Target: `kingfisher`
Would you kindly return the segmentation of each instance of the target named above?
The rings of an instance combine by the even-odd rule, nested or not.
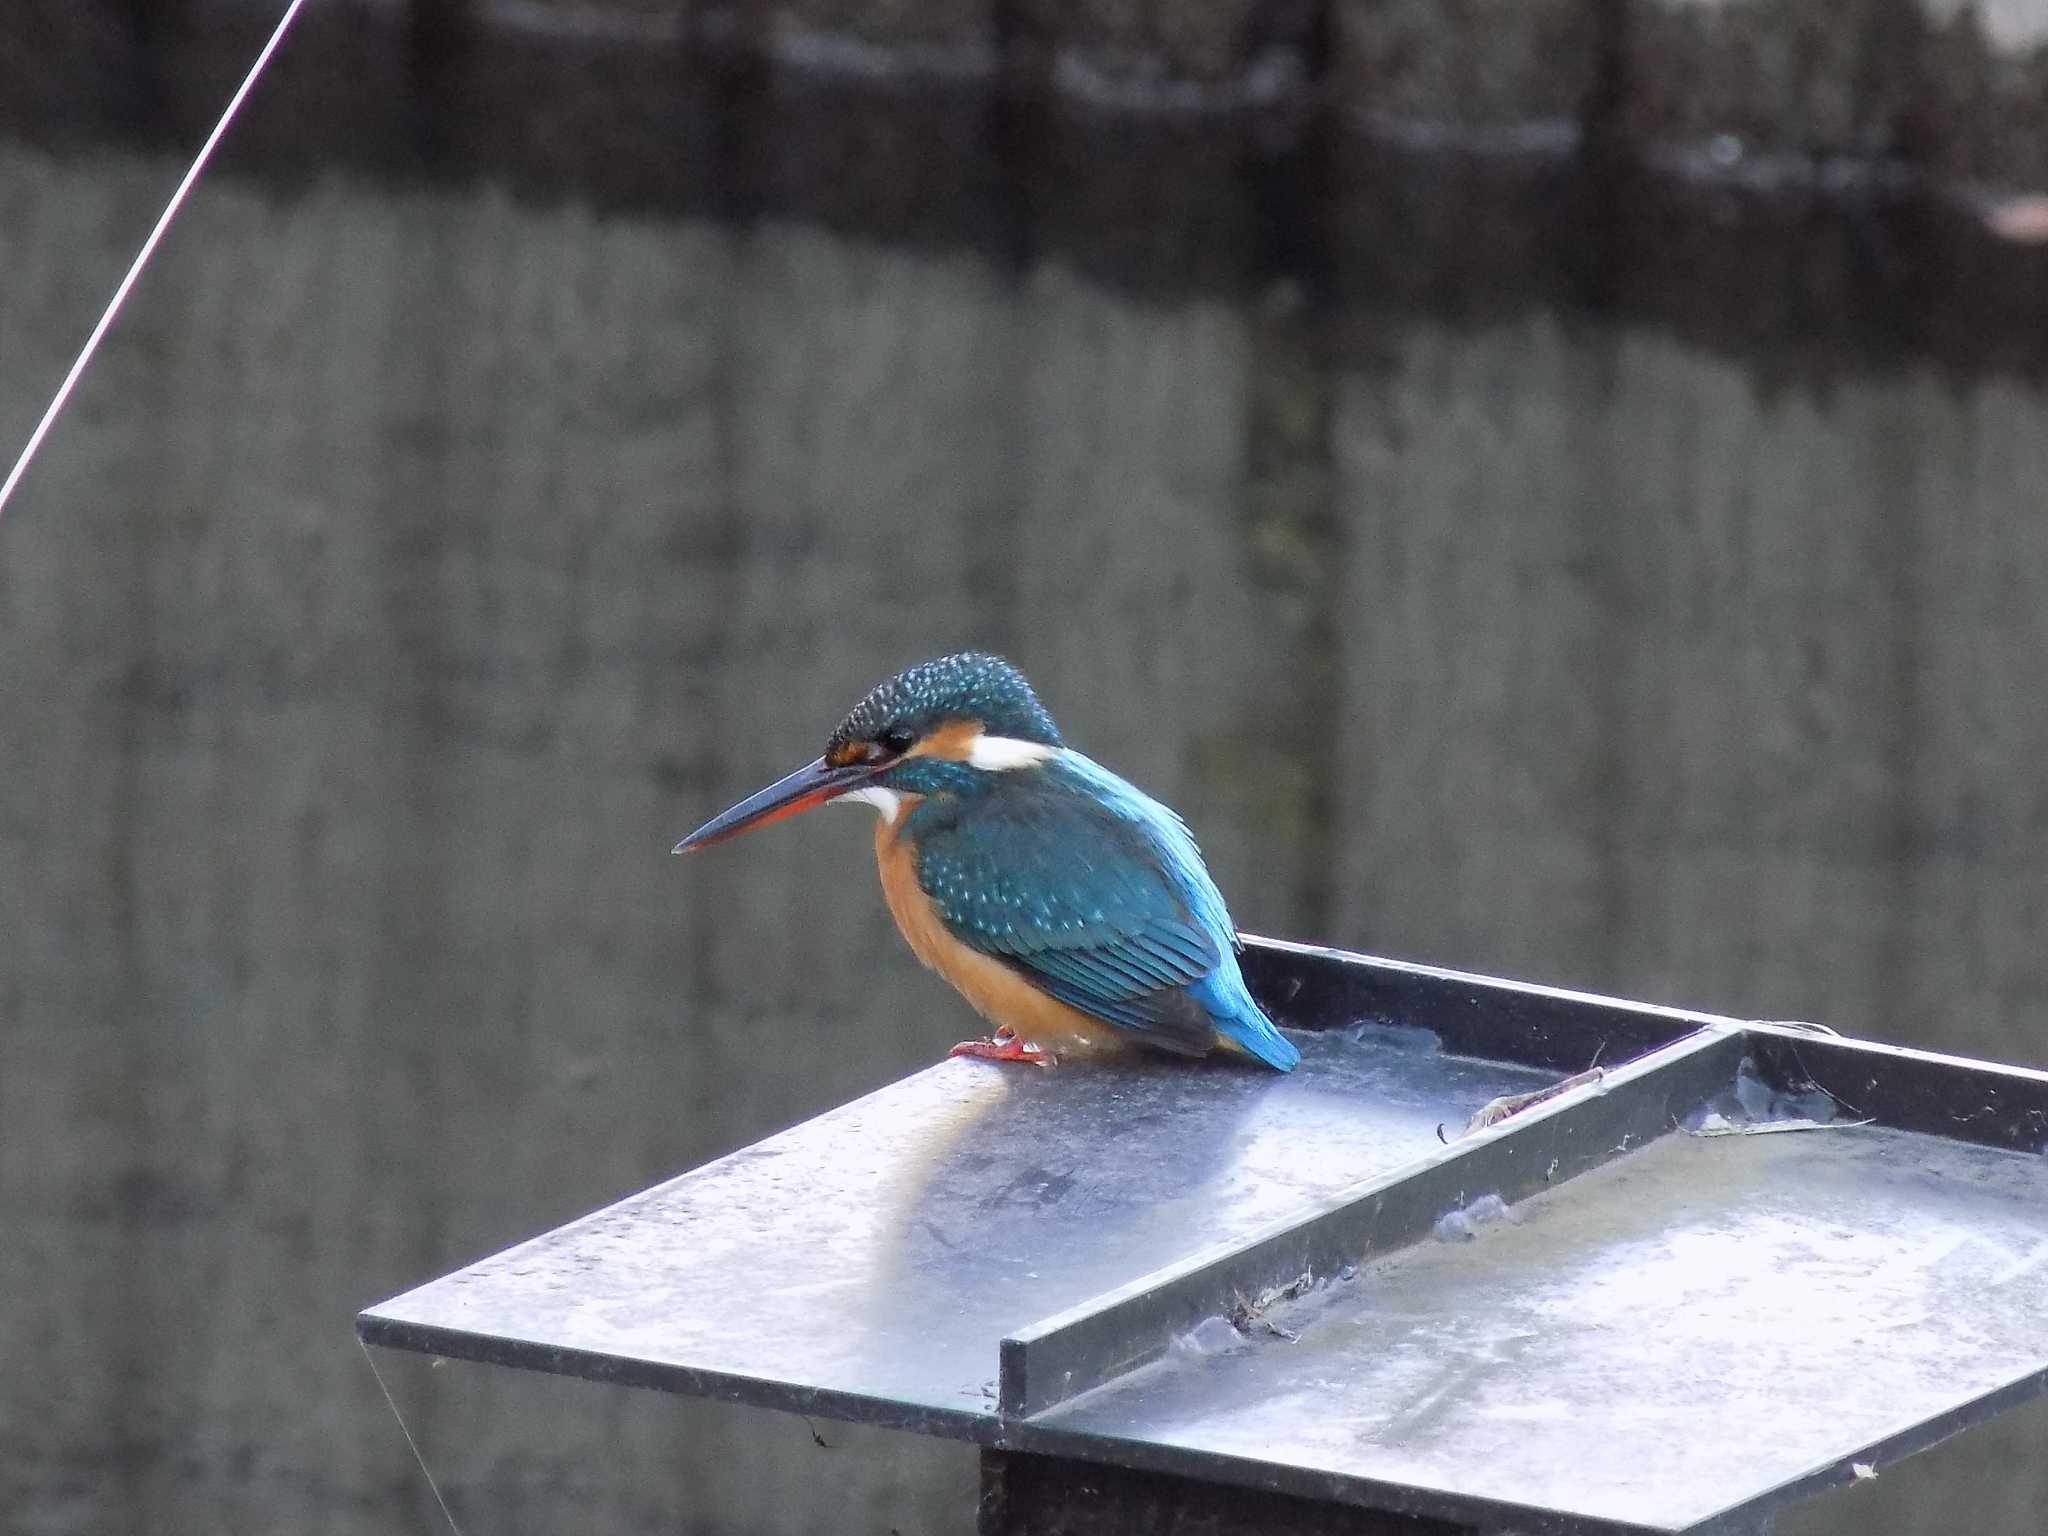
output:
[[[1186,826],[1173,811],[1068,745],[1022,673],[1001,657],[968,651],[915,665],[871,690],[832,732],[820,757],[740,802],[687,835],[673,851],[693,851],[828,803],[863,802],[879,813],[874,847],[887,907],[914,955],[958,990],[995,1031],[955,1047],[952,1054],[1041,1064],[1139,1046],[1187,1058],[1229,1051],[1284,1073],[1299,1063],[1299,1052],[1252,999],[1238,967],[1238,932]]]

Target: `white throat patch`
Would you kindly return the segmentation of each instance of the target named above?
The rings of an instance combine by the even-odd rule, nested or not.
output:
[[[974,768],[987,771],[1008,771],[1036,765],[1054,756],[1058,749],[1038,743],[1012,738],[981,734],[973,737],[969,743],[966,761]]]
[[[873,805],[885,821],[893,825],[900,813],[904,797],[896,791],[876,785],[867,785],[839,795],[831,803],[862,802]]]

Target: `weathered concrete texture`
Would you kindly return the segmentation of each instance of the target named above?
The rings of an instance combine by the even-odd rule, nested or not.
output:
[[[1317,16],[1316,0],[1082,0],[742,0],[735,4],[662,4],[655,0],[565,0],[515,5],[469,0],[470,14],[482,26],[507,29],[660,34],[737,42],[774,51],[825,70],[916,75],[991,72],[1007,60],[1027,67],[1059,57],[1073,69],[1063,83],[1086,94],[1102,88],[1141,99],[1142,87],[1167,83],[1225,84],[1268,59],[1275,49],[1305,49]]]
[[[1892,154],[1905,149],[1910,115],[1930,102],[1928,91],[1942,82],[1930,73],[1928,28],[1917,5],[1896,0],[1859,0],[1821,10],[1775,0],[1739,0],[1739,4],[1645,2],[1630,12],[1631,106],[1643,116],[1642,126],[1688,140],[1726,132],[1752,147],[1841,154]],[[1956,36],[1965,42],[1979,36],[1967,19]]]
[[[1630,129],[1650,137],[1690,143],[1729,134],[1745,152],[1894,157],[1941,177],[2038,187],[2048,173],[2048,7],[2033,1],[2004,8],[1994,23],[1978,6],[1866,0],[1818,9],[1780,0],[1696,1],[1638,0],[1629,14],[1624,71]]]
[[[1104,95],[1136,104],[1148,103],[1147,91],[1178,83],[1214,87],[1243,83],[1249,71],[1272,68],[1275,57],[1303,58],[1308,51],[1319,8],[1312,0],[1219,0],[1179,3],[1171,0],[1017,0],[1010,42],[1028,51],[1058,56],[1064,67],[1055,77],[1055,86],[1082,96]]]
[[[283,202],[219,180],[188,211],[0,534],[0,982],[1,1507],[25,1530],[283,1529],[355,1534],[429,1522],[422,1488],[347,1334],[353,1308],[929,1061],[969,1020],[889,934],[857,818],[824,817],[685,864],[665,851],[701,815],[806,757],[857,692],[902,662],[971,641],[1011,649],[1077,741],[1187,811],[1244,926],[2041,1062],[2044,797],[2040,492],[2048,398],[2010,379],[1960,385],[1914,371],[1777,389],[1660,331],[1525,320],[1470,330],[1297,308],[1298,294],[1136,303],[1065,270],[885,248],[771,220],[744,228],[519,207],[497,192],[382,192],[331,180]],[[493,1378],[415,1410],[482,1531],[681,1524],[754,1531],[958,1529],[974,1487],[966,1456],[889,1440],[819,1452],[800,1423]],[[21,439],[178,165],[0,156],[0,442]],[[2032,1460],[2013,1455],[1999,1496],[2045,1495]]]
[[[951,58],[959,66],[979,61],[991,66],[997,53],[997,0],[774,0],[732,8],[744,29],[760,28],[764,40],[786,46],[807,39],[837,38],[882,47],[924,50],[926,62]]]
[[[1001,13],[1004,67],[984,70],[937,45],[870,45],[792,31],[778,43],[747,31],[764,13],[738,6],[653,35],[639,11],[495,7],[414,28],[399,5],[313,7],[228,142],[220,169],[263,179],[286,197],[334,169],[444,188],[504,187],[520,198],[650,216],[790,221],[947,253],[971,252],[1018,271],[1054,263],[1148,301],[1197,293],[1234,302],[1277,281],[1385,318],[1489,324],[1568,308],[1673,333],[1756,368],[1804,379],[1879,362],[2048,379],[2048,248],[2041,245],[2042,203],[1949,177],[1902,173],[1907,157],[1973,177],[2005,163],[2026,187],[2033,105],[1983,110],[1897,148],[1822,159],[1714,128],[1724,109],[1653,129],[1665,85],[1715,73],[1689,55],[1669,68],[1635,69],[1630,50],[1658,26],[1608,4],[1583,46],[1563,38],[1577,11],[1479,12],[1479,34],[1408,1],[1327,13],[1286,5],[1258,10],[1254,62],[1240,78],[1188,83],[1157,69],[1122,76],[1059,44],[1056,14]],[[264,30],[244,0],[198,0],[123,26],[32,29],[0,7],[0,72],[19,55],[48,67],[0,86],[0,128],[48,145],[197,142]],[[1379,60],[1356,102],[1330,83],[1369,54]],[[2002,53],[1998,79],[2042,65]]]
[[[306,1529],[389,1529],[417,1488],[347,1336],[355,1306],[926,1062],[971,1022],[902,952],[870,887],[866,826],[838,817],[685,866],[666,849],[704,811],[804,758],[859,691],[902,662],[975,640],[1012,645],[1080,739],[1177,802],[1200,806],[1192,739],[1253,717],[1273,655],[1232,562],[1243,326],[1223,305],[1137,310],[1052,272],[1013,290],[976,263],[907,259],[780,227],[750,235],[519,212],[501,197],[391,197],[330,188],[278,206],[221,184],[193,209],[0,534],[0,713],[36,727],[5,732],[6,954],[9,1070],[0,1076],[5,1293],[46,1299],[5,1313],[3,1378],[38,1408],[8,1439],[0,1500],[46,1526],[254,1528],[288,1506]],[[9,155],[3,176],[5,436],[22,433],[173,165],[89,168]],[[907,1530],[948,1528],[955,1489],[903,1477],[932,1458],[913,1447],[824,1475],[628,1435],[611,1418],[543,1423],[510,1407],[477,1433],[475,1455],[517,1462],[538,1444],[631,1472],[656,1491],[774,1485],[782,1513],[737,1497],[754,1529],[821,1530],[866,1499]],[[1296,856],[1196,814],[1249,922],[1291,927],[1249,874]]]
[[[1818,8],[1781,0],[1547,0],[1528,6],[1481,0],[1335,0],[1334,102],[1412,133],[1438,131],[1451,139],[1550,124],[1573,125],[1600,134],[1602,144],[1642,155],[1701,150],[1696,168],[1727,175],[1747,157],[1837,157],[1916,168],[1936,178],[2033,188],[2048,178],[2048,5],[2020,0],[1989,12],[1976,6],[1869,0]]]
[[[2048,648],[2048,606],[2028,586],[2048,564],[2048,526],[2036,513],[2048,466],[2042,396],[1992,385],[1961,397],[1926,375],[1841,384],[1828,399],[1759,393],[1749,378],[1644,335],[1574,337],[1544,322],[1464,338],[1419,328],[1380,377],[1356,379],[1341,396],[1339,492],[1356,542],[1344,625],[1352,715],[1371,749],[1345,783],[1344,893],[1355,925],[1434,958],[1558,980],[1591,976],[1658,1000],[1702,999],[1746,1016],[1800,1016],[1911,1039],[1937,1015],[1945,1045],[2009,1059],[2039,1062],[2048,962],[2036,940],[2048,890],[2037,837],[2048,824],[2048,787],[2026,766],[2048,751],[2048,708],[2030,673]]]
[[[1322,106],[1414,142],[1555,148],[1576,129],[1641,158],[1690,154],[1695,170],[1797,178],[1800,161],[1825,158],[1830,185],[1851,161],[1860,172],[1911,165],[1934,179],[2021,189],[2048,186],[2048,5],[2042,0],[1857,0],[1822,8],[1786,0],[1383,0],[769,0],[404,0],[340,0],[308,17],[279,72],[326,103],[290,136],[333,153],[397,155],[409,135],[460,141],[477,133],[476,99],[516,75],[525,110],[494,112],[496,130],[534,161],[614,158],[603,147],[628,134],[693,125],[702,107],[659,87],[682,56],[710,50],[725,65],[768,58],[816,79],[999,85],[1010,98],[1133,107]],[[201,130],[270,21],[272,7],[249,0],[189,0],[143,7],[95,1],[0,16],[0,116],[38,132]]]
[[[1576,124],[1595,78],[1598,16],[1589,0],[1332,0],[1335,40],[1332,61],[1333,98],[1342,109],[1413,131],[1512,128],[1544,123]]]

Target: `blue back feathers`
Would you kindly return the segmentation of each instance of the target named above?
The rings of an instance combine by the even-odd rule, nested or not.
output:
[[[1191,1055],[1207,1054],[1218,1033],[1274,1069],[1290,1070],[1300,1055],[1251,999],[1236,962],[1236,929],[1189,833],[1175,813],[1083,755],[1067,748],[1040,765],[994,773],[921,758],[905,764],[921,781],[902,785],[928,795],[906,818],[902,833],[916,848],[919,883],[952,933],[968,946],[1013,965],[1052,995],[1095,1018],[1140,1033],[1154,1046]],[[1058,737],[1025,687],[1024,722],[1042,735],[987,721],[990,732],[1057,745]],[[994,658],[966,657],[930,665],[987,663]]]

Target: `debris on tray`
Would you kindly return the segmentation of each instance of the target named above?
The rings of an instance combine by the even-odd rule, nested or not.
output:
[[[1488,1193],[1448,1212],[1434,1224],[1433,1233],[1439,1241],[1470,1241],[1478,1236],[1482,1228],[1499,1223],[1513,1223],[1516,1218],[1510,1206],[1496,1193]]]
[[[1185,1356],[1211,1356],[1223,1354],[1244,1346],[1244,1340],[1237,1327],[1230,1319],[1220,1315],[1210,1315],[1184,1334],[1177,1335],[1172,1341],[1171,1348],[1174,1353]]]
[[[1515,1095],[1503,1095],[1489,1101],[1473,1114],[1459,1137],[1469,1136],[1498,1124],[1516,1114],[1551,1100],[1579,1087],[1595,1084],[1604,1079],[1604,1069],[1596,1066],[1541,1089]],[[1438,1128],[1438,1140],[1448,1143],[1448,1139],[1441,1124]]]
[[[1769,1134],[1804,1131],[1854,1129],[1873,1123],[1869,1118],[1852,1118],[1853,1111],[1827,1090],[1813,1083],[1797,1089],[1775,1089],[1764,1080],[1751,1060],[1743,1060],[1732,1089],[1705,1104],[1683,1122],[1681,1128],[1691,1135],[1703,1137]]]
[[[1283,1285],[1267,1289],[1254,1300],[1238,1295],[1227,1319],[1240,1334],[1252,1334],[1255,1330],[1291,1343],[1298,1338],[1298,1333],[1274,1322],[1265,1315],[1276,1304],[1298,1298],[1314,1286],[1312,1271],[1304,1270],[1299,1276]]]

